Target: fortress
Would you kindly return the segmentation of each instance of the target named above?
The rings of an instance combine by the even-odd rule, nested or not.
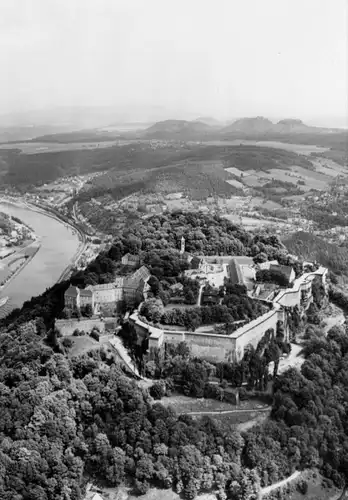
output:
[[[298,305],[304,312],[313,300],[312,293],[312,284],[314,279],[320,278],[322,284],[327,292],[326,278],[327,268],[320,267],[315,271],[306,273],[294,280],[290,269],[289,276],[292,287],[277,291],[271,300],[261,299],[271,307],[268,312],[239,328],[229,335],[222,335],[214,333],[210,333],[168,330],[151,326],[140,319],[137,311],[129,317],[129,321],[134,325],[139,338],[149,338],[149,352],[150,358],[157,349],[164,349],[167,344],[178,344],[183,341],[189,344],[193,355],[214,362],[227,361],[231,362],[240,361],[244,355],[245,348],[250,345],[255,348],[267,330],[272,329],[276,332],[278,321],[282,321],[285,327],[285,332],[288,337],[287,319],[288,311]],[[230,266],[230,277],[235,275],[235,281],[239,283],[246,283],[247,288],[250,288],[252,276],[251,259],[243,257],[206,257],[204,265],[200,259],[200,265],[206,266],[206,261],[220,260],[215,264],[219,266],[218,272],[222,272],[224,265]],[[210,282],[209,273],[214,271],[209,267],[200,268],[199,272],[207,275],[205,279]],[[241,266],[247,267],[246,272],[242,271]],[[253,289],[257,288],[254,281]],[[255,293],[250,291],[249,296]]]
[[[124,276],[116,277],[112,283],[89,285],[84,290],[71,285],[66,291],[64,295],[64,304],[67,311],[79,310],[88,305],[91,307],[93,313],[95,314],[100,312],[107,315],[111,315],[115,313],[123,302],[127,302],[127,304],[131,306],[146,299],[149,287],[147,282],[151,274],[145,266],[141,267],[128,276]]]

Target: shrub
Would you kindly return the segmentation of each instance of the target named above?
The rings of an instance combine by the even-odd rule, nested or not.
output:
[[[80,330],[76,328],[73,333],[73,336],[80,336]]]
[[[307,481],[303,480],[300,480],[297,484],[297,489],[301,494],[305,495],[307,493],[308,489],[308,485]]]
[[[71,348],[73,344],[73,343],[72,339],[65,337],[62,341],[62,345],[67,348]]]
[[[159,400],[163,397],[164,397],[166,393],[165,382],[163,381],[156,381],[150,388],[150,394],[154,399]]]
[[[93,329],[90,334],[91,338],[96,339],[94,340],[99,341],[100,336],[98,332]]]
[[[248,400],[249,397],[247,392],[245,388],[241,387],[239,390],[239,398],[241,401]]]
[[[204,389],[204,397],[207,398],[212,399],[216,399],[218,395],[218,387],[216,384],[206,383]]]

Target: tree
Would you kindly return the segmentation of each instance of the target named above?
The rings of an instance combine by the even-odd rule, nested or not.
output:
[[[86,304],[85,306],[81,307],[81,312],[82,316],[84,316],[90,318],[93,316],[93,312],[92,305],[90,304]]]
[[[143,303],[143,304],[140,311],[140,314],[144,316],[150,321],[152,321],[156,323],[160,321],[161,317],[163,316],[164,310],[163,301],[162,303],[161,299],[155,298],[151,298],[147,300]]]
[[[93,329],[92,330],[90,334],[91,338],[95,339],[93,340],[99,341],[100,335],[100,334],[97,330]]]
[[[148,285],[149,285],[154,296],[157,297],[159,294],[161,290],[161,285],[157,277],[155,276],[150,276],[149,280],[148,281]]]
[[[67,348],[68,348],[68,349],[72,347],[73,343],[72,339],[68,338],[69,337],[64,337],[62,341],[62,345]]]
[[[163,381],[157,381],[159,382],[154,382],[154,383],[150,388],[150,394],[154,399],[159,400],[163,398],[161,397],[164,397],[166,393],[165,382]]]

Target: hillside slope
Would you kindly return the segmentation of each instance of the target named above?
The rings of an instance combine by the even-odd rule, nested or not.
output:
[[[324,266],[336,273],[348,275],[348,247],[338,247],[310,233],[301,231],[294,234],[289,238],[285,239],[283,242],[289,252],[305,260],[313,261],[317,261]]]
[[[238,191],[225,181],[236,178],[225,169],[234,167],[242,171],[253,169],[257,171],[264,171],[274,168],[286,169],[294,165],[299,165],[305,168],[311,168],[312,164],[308,159],[290,151],[277,149],[243,145],[239,146],[220,147],[214,146],[200,146],[175,150],[163,148],[152,151],[144,146],[137,152],[129,152],[128,161],[119,164],[101,176],[97,177],[87,184],[79,197],[79,201],[87,201],[107,193],[117,200],[139,191],[168,193],[182,191],[189,198],[203,200],[209,196],[229,197]]]
[[[254,118],[242,118],[237,120],[228,126],[222,129],[221,132],[223,134],[235,133],[252,134],[266,133],[272,129],[274,125],[270,120],[264,117],[259,116]]]
[[[174,120],[166,120],[164,121],[158,122],[141,132],[139,135],[144,138],[175,140],[193,140],[211,133],[215,130],[211,126],[205,123],[198,121]]]

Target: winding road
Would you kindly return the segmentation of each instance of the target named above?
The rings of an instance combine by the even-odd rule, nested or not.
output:
[[[295,471],[292,475],[278,482],[266,487],[262,488],[261,489],[261,498],[265,495],[283,486],[296,479],[300,476],[301,472],[299,471]]]

